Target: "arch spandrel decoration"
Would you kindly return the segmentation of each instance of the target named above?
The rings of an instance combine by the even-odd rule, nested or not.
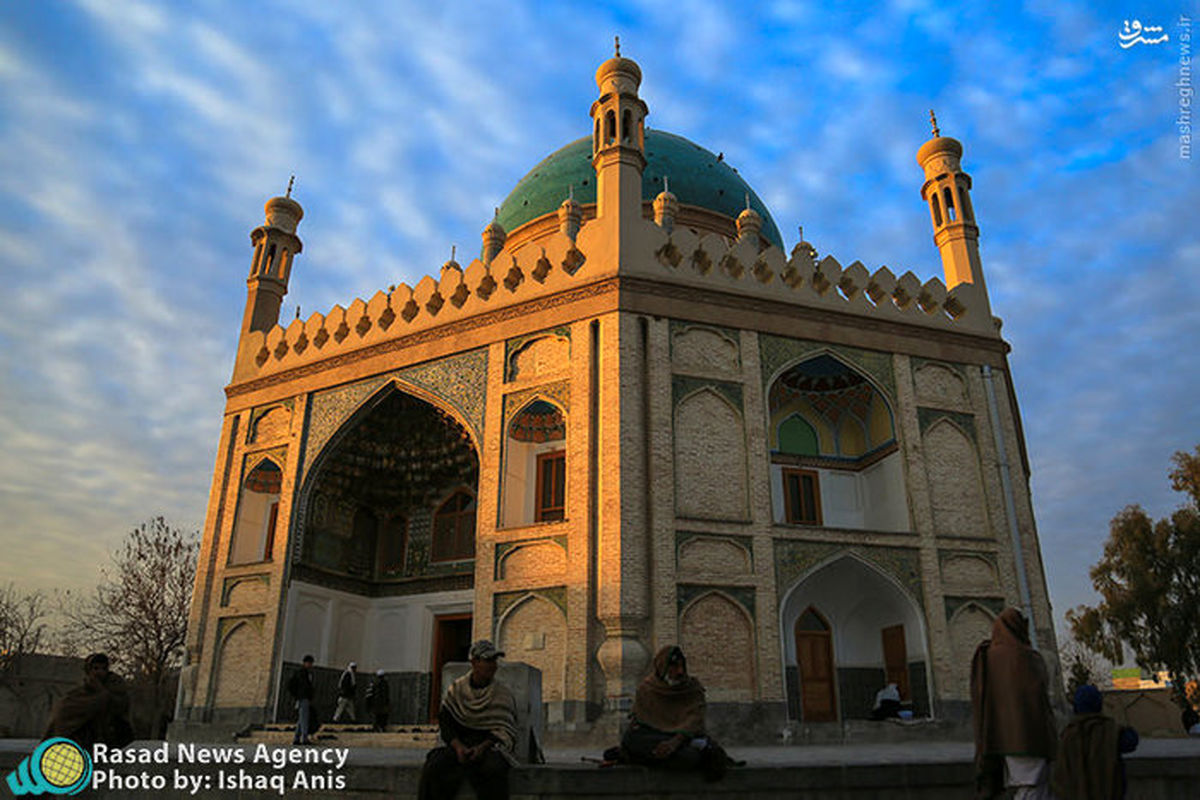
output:
[[[503,430],[507,431],[513,417],[526,406],[529,402],[541,399],[558,406],[564,415],[570,415],[570,386],[569,381],[563,380],[503,395]]]
[[[567,616],[567,605],[566,586],[556,586],[506,592],[498,592],[493,595],[493,620],[500,620],[510,608],[530,595],[535,595],[548,600],[561,610],[563,614]]]
[[[333,436],[358,409],[382,387],[396,379],[422,389],[452,407],[468,427],[476,442],[482,441],[487,375],[487,348],[483,348],[451,357],[399,370],[352,384],[314,393],[309,416],[303,466],[301,476],[307,476],[316,459]]]
[[[571,333],[569,326],[560,326],[555,328],[528,334],[505,341],[505,353],[504,378],[505,382],[511,382],[519,377],[517,367],[517,359],[521,354],[540,340],[547,339],[558,339],[565,343],[568,358],[570,353]],[[561,368],[565,369],[567,365],[563,364]]]
[[[838,345],[759,334],[761,372],[764,389],[770,385],[781,369],[790,363],[798,363],[822,351],[828,352],[860,370],[877,384],[884,392],[889,403],[894,405],[897,396],[893,362],[891,354]]]
[[[890,547],[854,546],[847,547],[840,544],[791,540],[776,540],[774,544],[776,577],[776,587],[790,587],[808,570],[838,553],[851,553],[872,564],[894,579],[909,592],[913,599],[923,608],[924,600],[919,553],[914,549]]]

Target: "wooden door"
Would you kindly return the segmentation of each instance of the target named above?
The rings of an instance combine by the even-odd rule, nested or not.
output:
[[[430,720],[436,721],[442,690],[441,679],[443,666],[449,662],[467,662],[471,643],[472,619],[471,614],[436,615],[434,621],[434,633],[432,673],[430,700]]]
[[[801,684],[802,718],[804,722],[831,722],[837,720],[835,678],[833,663],[831,632],[828,624],[816,610],[809,606],[796,622],[795,629],[796,652]]]
[[[906,700],[910,699],[907,661],[906,644],[903,625],[896,625],[881,629],[882,641],[885,665],[885,683],[896,683],[901,699]]]

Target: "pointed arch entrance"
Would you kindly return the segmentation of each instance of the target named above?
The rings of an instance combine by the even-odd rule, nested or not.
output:
[[[854,553],[843,553],[821,563],[800,578],[785,594],[781,604],[781,635],[789,713],[793,718],[812,722],[867,718],[873,706],[875,693],[891,681],[899,685],[903,702],[911,703],[916,715],[929,715],[928,647],[924,614],[907,589],[866,559]]]
[[[350,661],[357,662],[360,676],[384,670],[393,692],[395,723],[427,720],[433,684],[445,655],[438,647],[439,621],[454,618],[469,626],[473,605],[474,563],[479,462],[475,441],[467,428],[447,411],[393,383],[364,403],[326,444],[304,481],[296,516],[297,537],[291,549],[276,710],[278,720],[294,716],[284,685],[305,654],[313,654],[318,668],[318,712],[331,713],[337,677]]]

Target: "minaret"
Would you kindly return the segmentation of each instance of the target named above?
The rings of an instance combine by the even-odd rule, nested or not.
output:
[[[597,217],[624,227],[642,219],[642,174],[647,162],[644,153],[644,121],[649,109],[637,94],[642,77],[640,68],[633,60],[620,57],[619,37],[616,42],[615,55],[601,64],[596,73],[595,79],[601,94],[592,105],[593,132],[592,163],[597,175]]]
[[[285,196],[271,198],[265,205],[266,223],[251,232],[251,241],[255,249],[249,276],[247,280],[248,294],[242,325],[242,334],[252,331],[267,332],[279,322],[279,311],[283,297],[286,293],[293,257],[302,251],[302,243],[295,233],[304,210],[290,195],[294,179],[293,175]]]
[[[986,301],[987,295],[978,248],[979,229],[976,224],[969,193],[972,183],[970,175],[962,171],[960,162],[963,151],[961,143],[953,138],[941,136],[934,114],[931,109],[932,138],[921,146],[916,159],[924,171],[926,179],[921,189],[921,197],[929,204],[934,232],[934,241],[941,254],[947,290],[961,283],[973,283]]]

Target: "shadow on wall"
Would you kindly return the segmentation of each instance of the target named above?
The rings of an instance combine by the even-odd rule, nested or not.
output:
[[[48,722],[54,703],[71,689],[83,683],[82,658],[24,653],[0,670],[0,738],[41,738]],[[178,670],[173,670],[169,675],[156,700],[153,686],[133,681],[128,682],[131,705],[131,721],[136,739],[164,739],[167,724],[171,721],[178,683]]]

